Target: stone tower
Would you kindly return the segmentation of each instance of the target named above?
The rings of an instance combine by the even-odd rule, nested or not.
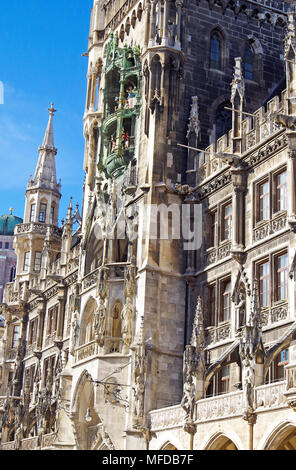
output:
[[[198,185],[196,167],[204,163],[204,154],[197,158],[177,144],[205,147],[229,131],[232,127],[231,96],[230,84],[233,78],[233,67],[238,61],[244,76],[248,99],[243,108],[250,113],[260,106],[267,96],[277,92],[284,68],[281,52],[286,15],[281,9],[261,2],[221,2],[170,0],[141,2],[135,1],[104,4],[99,0],[95,0],[91,16],[88,56],[87,93],[84,121],[85,150],[84,167],[86,174],[80,268],[80,281],[98,269],[100,273],[96,295],[100,296],[104,323],[96,322],[100,354],[117,353],[119,358],[133,358],[129,376],[123,373],[123,377],[133,389],[140,409],[131,410],[126,418],[128,447],[136,436],[142,439],[139,429],[145,425],[145,411],[178,403],[182,394],[183,350],[190,333],[193,318],[192,299],[196,300],[196,293],[189,287],[190,273],[198,271],[199,246],[184,248],[187,237],[184,232],[178,238],[182,216],[188,226],[193,215],[183,205],[185,184]],[[140,329],[146,357],[145,373],[137,371],[137,345]],[[88,309],[89,295],[81,295],[81,322],[84,309]],[[168,228],[169,237],[162,236],[163,223],[158,220],[158,213]],[[107,372],[116,361],[114,357],[104,362]],[[106,412],[101,405],[96,406],[101,419]],[[121,311],[119,325],[115,325],[118,314],[115,305]],[[148,392],[143,397],[142,380]],[[129,275],[134,283],[131,288],[127,280]],[[109,436],[117,439],[112,428]],[[120,291],[119,280],[125,281]],[[201,216],[197,205],[195,215]]]
[[[49,112],[49,120],[42,145],[38,148],[39,156],[33,180],[30,176],[25,196],[25,207],[23,224],[17,227],[15,234],[14,245],[18,258],[16,277],[17,283],[26,283],[27,287],[34,288],[34,282],[39,275],[42,269],[42,264],[53,260],[54,254],[56,254],[60,247],[60,235],[57,228],[58,224],[59,206],[61,195],[61,184],[57,182],[55,159],[57,151],[54,145],[53,118],[55,111],[52,103]],[[51,259],[47,261],[43,255],[45,239],[51,246]]]

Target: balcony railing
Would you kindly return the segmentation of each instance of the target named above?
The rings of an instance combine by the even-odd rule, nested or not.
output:
[[[205,260],[205,262],[206,266],[212,264],[216,263],[230,256],[232,243],[231,241],[227,241],[220,244],[220,246],[218,247],[209,248],[206,253]]]
[[[34,437],[28,438],[21,440],[19,449],[22,451],[31,451],[36,449],[39,448],[38,444],[39,438],[38,440],[38,436]],[[49,433],[51,434],[47,434],[42,437],[41,445],[40,449],[47,449],[53,447],[56,440],[57,434],[55,433]],[[11,442],[2,443],[0,447],[0,450],[15,450],[15,441],[11,441]]]
[[[285,379],[284,381],[277,382],[256,387],[255,394],[256,412],[264,411],[277,408],[287,407],[287,402],[286,398],[284,394],[286,390],[287,383]]]
[[[239,391],[217,396],[204,399],[197,402],[197,422],[211,421],[219,419],[237,416],[241,416],[243,412],[243,391]]]
[[[104,352],[105,354],[120,353],[122,352],[123,341],[122,338],[119,338],[105,337],[104,342]]]
[[[16,233],[18,234],[33,233],[31,232],[36,233],[44,235],[46,235],[49,228],[50,234],[51,236],[55,236],[59,238],[62,236],[62,229],[54,226],[41,223],[30,222],[32,223],[21,224],[16,226]]]
[[[209,345],[223,341],[228,340],[231,336],[231,323],[229,322],[223,322],[223,323],[215,327],[215,326],[207,328],[206,333],[207,331],[207,345]]]
[[[154,410],[149,413],[150,418],[151,430],[154,431],[178,427],[182,425],[185,417],[185,412],[181,406],[182,405],[177,405],[169,407],[158,410]]]
[[[273,219],[272,220],[259,223],[257,225],[253,230],[253,242],[257,242],[266,238],[271,235],[287,228],[287,214],[288,213],[284,212],[283,213],[275,215]]]
[[[242,417],[244,412],[244,392],[241,390],[225,394],[214,396],[197,401],[196,406],[196,423],[213,422],[231,418]],[[287,380],[283,381],[259,386],[255,388],[255,412],[258,413],[275,409],[288,408],[288,401],[285,395],[287,386]],[[152,431],[165,430],[171,428],[181,428],[184,424],[185,413],[180,404],[170,407],[151,411],[149,414]],[[295,384],[296,376],[296,372],[291,383]]]

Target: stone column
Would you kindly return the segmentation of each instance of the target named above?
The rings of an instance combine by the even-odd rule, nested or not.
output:
[[[151,3],[148,3],[148,1],[145,7],[145,33],[144,46],[145,48],[148,46],[149,40],[150,25],[151,15]]]
[[[293,230],[296,230],[296,145],[293,149],[288,151],[288,155],[289,157],[287,163],[288,185],[288,221]],[[290,135],[289,134],[288,141],[290,145]]]
[[[92,79],[92,75],[93,74],[89,73],[87,75],[87,92],[86,105],[86,109],[88,112],[90,105],[90,100],[91,90],[92,82],[91,77]]]
[[[163,29],[162,41],[162,45],[164,46],[168,46],[168,27],[169,9],[169,4],[168,0],[164,0],[164,9],[163,20],[163,24],[162,31]]]
[[[58,314],[57,329],[56,337],[58,341],[61,341],[63,337],[63,325],[65,306],[65,285],[60,285],[59,288],[58,302],[59,302]]]
[[[91,77],[92,75],[91,84],[91,94],[90,105],[90,109],[91,111],[95,111],[95,104],[96,86],[96,73],[94,72],[92,72]]]
[[[149,47],[153,47],[155,44],[155,22],[156,4],[156,0],[151,0],[150,19],[150,30]]]
[[[182,11],[183,1],[181,0],[177,0],[176,3],[176,10],[177,8],[176,17],[176,26],[177,28],[175,42],[175,46],[177,49],[181,49],[181,27],[182,15]]]
[[[42,300],[38,309],[38,320],[37,331],[36,346],[36,350],[39,351],[42,349],[43,331],[44,320],[45,314],[45,304],[43,300]]]
[[[232,211],[233,228],[232,233],[232,253],[235,259],[240,263],[242,262],[242,254],[244,250],[244,205],[245,183],[245,178],[244,171],[242,167],[233,168],[231,172],[232,174],[233,188]]]

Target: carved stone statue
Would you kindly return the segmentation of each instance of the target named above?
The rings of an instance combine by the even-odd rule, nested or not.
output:
[[[96,309],[95,312],[95,330],[96,340],[99,345],[99,346],[103,346],[104,342],[105,331],[106,325],[106,313],[107,313],[104,296],[100,295],[99,298],[99,304]]]
[[[126,303],[123,308],[121,313],[122,323],[122,336],[125,347],[126,346],[129,348],[131,344],[133,336],[133,328],[135,309],[134,305],[132,303],[131,297],[127,296]]]
[[[245,295],[243,290],[240,290],[238,298],[238,301],[236,305],[237,315],[237,327],[238,329],[242,327],[245,324],[246,320],[246,300]]]
[[[70,351],[71,355],[74,355],[74,350],[77,344],[78,339],[79,325],[79,315],[78,311],[75,311],[73,314],[73,318],[71,324],[71,346]]]
[[[193,419],[193,415],[195,402],[195,387],[193,379],[194,378],[190,375],[189,375],[184,385],[183,395],[181,403],[182,408],[183,408],[186,413],[185,421],[189,420],[188,419],[192,420]]]
[[[134,398],[134,413],[135,423],[139,424],[139,419],[143,418],[144,412],[144,400],[145,386],[143,381],[143,377],[140,375],[136,378],[136,382],[134,388],[133,386]]]

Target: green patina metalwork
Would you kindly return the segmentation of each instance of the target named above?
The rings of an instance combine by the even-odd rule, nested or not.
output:
[[[140,50],[139,46],[130,47],[125,44],[123,48],[118,47],[118,35],[111,34],[111,39],[106,48],[105,84],[104,93],[104,118],[101,129],[103,138],[100,156],[99,168],[104,170],[106,177],[117,178],[123,174],[129,163],[134,158],[135,144],[135,127],[136,121],[140,114],[141,102],[141,97],[140,93],[141,85],[141,67]]]

